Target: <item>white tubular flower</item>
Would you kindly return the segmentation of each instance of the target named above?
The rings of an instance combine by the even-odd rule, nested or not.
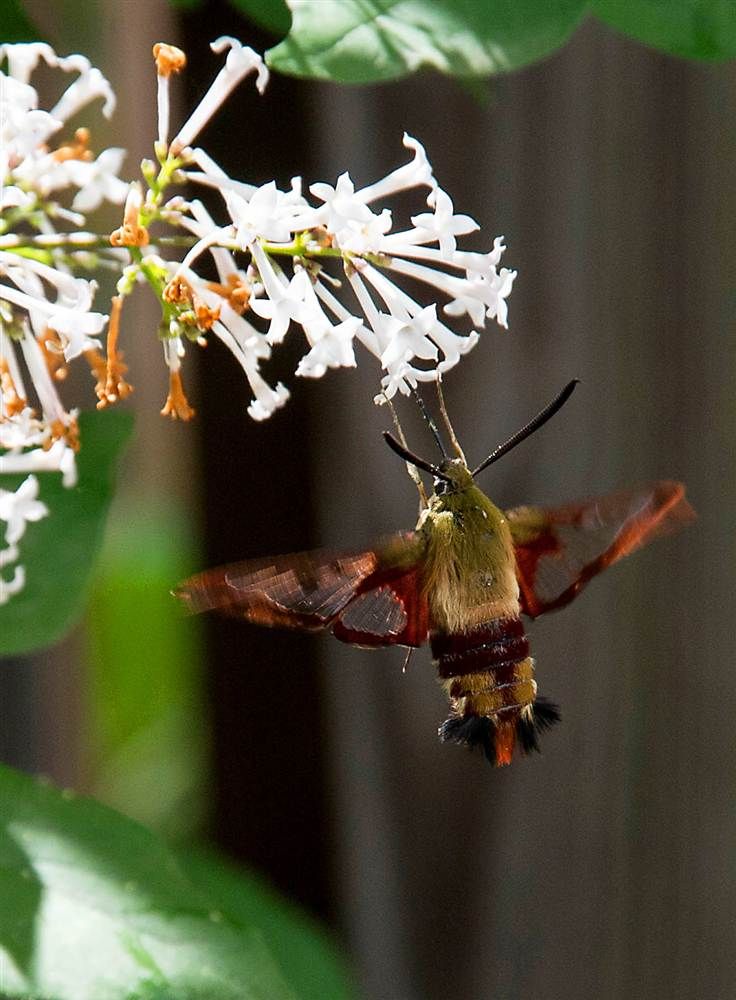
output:
[[[339,177],[335,187],[325,183],[318,183],[311,185],[310,192],[326,204],[315,215],[314,224],[324,224],[327,230],[334,235],[336,244],[345,251],[358,254],[379,251],[382,237],[391,229],[392,217],[390,211],[385,209],[378,215],[373,212],[355,191],[353,183],[347,171]]]
[[[247,411],[251,418],[257,421],[262,421],[268,418],[288,401],[290,393],[280,381],[274,389],[267,384],[258,371],[254,370],[246,370],[246,374],[255,398],[248,407]]]
[[[256,86],[260,93],[264,91],[269,75],[268,71],[260,56],[253,50],[244,46],[237,40],[228,36],[222,36],[210,45],[216,54],[228,50],[225,66],[220,71],[200,103],[172,141],[171,150],[176,154],[191,145],[202,129],[233,90],[249,72],[256,71]]]
[[[305,304],[304,313],[301,321],[310,350],[300,361],[295,374],[304,377],[319,378],[323,376],[328,368],[355,367],[356,363],[353,348],[353,340],[361,324],[357,317],[351,317],[335,325],[331,323],[326,315],[310,281],[305,288]]]
[[[423,145],[405,132],[403,138],[403,145],[414,151],[414,158],[411,163],[403,165],[389,174],[381,180],[359,191],[357,196],[366,203],[395,194],[405,189],[422,186],[430,187],[430,194],[427,200],[428,204],[433,205],[433,193],[437,187],[437,183],[435,179]]]
[[[126,200],[129,185],[118,177],[126,154],[126,149],[113,147],[102,151],[94,161],[72,160],[67,161],[69,181],[79,189],[72,203],[72,209],[77,212],[86,213],[93,211],[105,200],[115,204],[121,204]]]
[[[495,242],[494,251],[486,255],[474,254],[463,254],[467,266],[465,282],[454,286],[454,299],[444,306],[444,312],[451,316],[460,316],[467,313],[476,325],[483,324],[483,313],[488,318],[496,320],[501,327],[507,328],[508,309],[506,300],[512,289],[517,272],[503,267],[498,272],[495,266],[504,248],[501,236]]]
[[[55,52],[52,47],[45,43],[5,43],[0,46],[0,61],[7,58],[10,76],[24,83],[28,83],[32,73],[42,58],[51,68],[59,68],[67,72],[76,71],[82,74],[90,69],[90,64],[87,58],[79,54],[73,54],[67,57],[59,57]]]
[[[459,235],[464,235],[479,229],[478,222],[466,215],[454,215],[454,207],[452,201],[447,193],[438,188],[434,193],[434,213],[423,213],[411,218],[412,223],[420,230],[422,238],[418,242],[428,242],[436,239],[439,245],[442,256],[445,260],[450,260],[455,252],[457,243],[455,238]]]
[[[76,278],[36,261],[0,251],[0,273],[3,269],[16,288],[0,282],[0,297],[27,311],[36,332],[41,335],[47,326],[59,333],[66,362],[70,361],[88,349],[100,349],[100,343],[96,338],[107,322],[107,315],[90,311],[96,283]],[[56,301],[50,301],[44,294],[42,280],[56,286],[57,292]]]
[[[290,203],[286,201],[287,196],[277,189],[276,184],[272,181],[255,190],[249,199],[234,193],[225,192],[225,201],[235,229],[235,240],[241,250],[245,250],[258,238],[276,243],[291,243],[292,227],[290,223],[292,214]]]
[[[42,502],[37,500],[39,485],[35,475],[29,475],[14,493],[0,488],[0,520],[6,521],[5,540],[8,546],[14,546],[24,535],[27,523],[35,522],[48,515],[48,507]],[[7,471],[2,468],[2,459],[0,459],[0,471]]]
[[[361,324],[357,317],[351,317],[336,325],[327,323],[314,341],[310,350],[300,361],[295,372],[296,376],[319,378],[323,376],[328,368],[355,367],[356,363],[353,347],[353,340]]]
[[[106,118],[110,118],[115,110],[116,98],[109,82],[98,69],[93,67],[85,60],[88,64],[80,73],[78,79],[71,84],[51,111],[52,116],[64,122],[68,120],[89,103],[100,97],[104,98],[102,111]]]
[[[268,343],[277,345],[283,341],[291,321],[301,322],[305,309],[304,304],[309,277],[304,271],[297,270],[287,285],[285,278],[283,282],[276,273],[270,260],[259,244],[254,242],[251,249],[267,298],[251,299],[250,306],[255,315],[271,320],[267,335]]]

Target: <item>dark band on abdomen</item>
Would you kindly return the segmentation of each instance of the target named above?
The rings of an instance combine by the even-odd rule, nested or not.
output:
[[[477,672],[493,670],[497,668],[510,667],[527,657],[529,653],[529,645],[521,620],[517,618],[503,618],[487,622],[468,632],[451,634],[437,633],[431,637],[431,648],[441,679],[447,679]]]

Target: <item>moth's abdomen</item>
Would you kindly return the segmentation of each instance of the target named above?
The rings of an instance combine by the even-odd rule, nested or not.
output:
[[[519,617],[508,617],[488,621],[468,631],[451,634],[436,631],[431,638],[431,647],[440,678],[450,699],[451,715],[439,730],[442,740],[481,746],[489,760],[498,765],[510,763],[516,741],[525,753],[538,748],[537,733],[557,721],[559,716],[555,707],[537,697],[537,686],[533,677],[534,667],[523,625]]]

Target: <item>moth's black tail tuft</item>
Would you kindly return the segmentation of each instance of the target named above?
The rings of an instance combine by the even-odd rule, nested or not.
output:
[[[480,746],[489,762],[496,765],[496,753],[494,743],[493,724],[489,718],[475,715],[466,716],[451,716],[441,725],[438,731],[439,736],[442,741],[468,745],[471,749]]]
[[[544,731],[550,728],[560,720],[560,712],[558,706],[543,697],[538,697],[533,705],[531,715],[520,715],[517,726],[517,735],[522,751],[526,754],[536,751],[540,752],[538,736]]]

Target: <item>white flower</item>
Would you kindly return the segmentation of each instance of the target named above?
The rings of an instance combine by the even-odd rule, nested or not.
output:
[[[360,320],[356,317],[351,317],[333,326],[327,321],[313,341],[311,349],[299,362],[295,374],[304,377],[319,378],[323,376],[328,368],[355,367],[356,363],[353,347],[353,340],[360,326]]]
[[[380,239],[390,230],[392,222],[391,212],[385,209],[378,215],[372,211],[356,192],[349,174],[345,172],[339,177],[335,187],[325,183],[316,183],[310,186],[310,192],[326,204],[317,214],[315,222],[323,222],[329,232],[334,235],[337,245],[344,250],[354,253],[363,253],[377,251],[380,246]]]
[[[87,104],[99,97],[105,98],[102,110],[105,117],[110,118],[114,111],[116,103],[116,99],[110,83],[97,68],[93,67],[85,60],[87,64],[76,81],[71,84],[51,111],[52,116],[64,122],[70,119]]]
[[[5,540],[9,546],[13,546],[23,537],[27,523],[35,522],[48,515],[48,507],[42,502],[37,500],[39,486],[36,476],[30,474],[15,492],[6,490],[0,488],[0,520],[6,521]],[[0,457],[0,471],[4,471],[2,459]]]
[[[411,221],[419,229],[425,231],[438,241],[442,256],[447,260],[451,259],[456,249],[456,236],[464,235],[479,229],[478,222],[466,215],[454,215],[454,207],[452,201],[447,193],[438,188],[434,193],[435,197],[434,201],[435,209],[434,213],[424,213],[412,217]]]
[[[276,183],[272,181],[255,190],[248,200],[238,194],[226,192],[225,199],[235,230],[235,239],[239,247],[243,250],[247,249],[252,242],[259,238],[276,243],[289,243],[291,239],[290,219],[292,214],[289,207],[288,196],[277,190]]]
[[[75,453],[63,440],[55,440],[49,449],[38,448],[20,453],[10,452],[0,456],[0,472],[6,474],[23,474],[31,472],[61,472],[63,484],[67,489],[77,484],[77,475]]]
[[[276,410],[284,405],[289,398],[289,392],[283,384],[279,382],[274,390],[267,384],[256,370],[252,370],[246,373],[250,384],[256,398],[249,404],[247,412],[255,421],[262,421],[271,416]]]
[[[422,144],[407,133],[403,133],[403,145],[414,151],[414,159],[408,164],[403,165],[390,173],[380,181],[360,190],[358,197],[366,203],[392,195],[406,189],[421,186],[429,186],[430,194],[427,200],[427,204],[433,204],[433,192],[438,187],[433,175],[432,168]]]
[[[267,84],[269,73],[260,56],[253,50],[244,46],[237,40],[228,36],[222,36],[210,45],[217,54],[229,49],[225,65],[219,72],[217,76],[197,107],[172,141],[171,150],[175,155],[191,144],[202,129],[232,91],[249,72],[256,71],[256,87],[262,94]]]
[[[436,324],[436,305],[431,305],[424,309],[407,322],[402,322],[391,316],[384,317],[384,335],[389,342],[381,356],[381,364],[388,372],[412,360],[415,356],[424,359],[438,359],[438,347],[428,338]]]
[[[271,320],[267,335],[268,343],[277,344],[282,342],[292,320],[299,322],[304,314],[304,302],[309,278],[305,271],[298,270],[287,284],[281,281],[264,251],[256,241],[251,248],[265,290],[268,297],[251,299],[250,308],[256,315]]]
[[[94,161],[72,160],[66,161],[70,182],[80,189],[72,202],[72,210],[85,213],[95,210],[104,200],[120,205],[126,200],[129,185],[118,177],[126,153],[125,149],[113,147],[102,151]]]

